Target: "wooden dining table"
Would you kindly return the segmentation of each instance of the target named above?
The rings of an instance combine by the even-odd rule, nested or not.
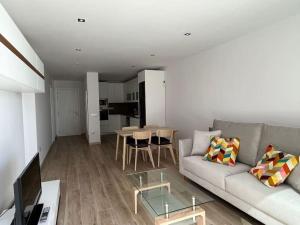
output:
[[[147,130],[151,130],[153,135],[155,135],[158,129],[171,129],[173,128],[163,127],[152,127],[150,128],[141,128],[133,130],[116,130],[115,132],[117,135],[116,149],[115,160],[119,159],[118,158],[118,153],[119,147],[120,137],[123,137],[123,144],[122,161],[122,167],[123,171],[125,170],[126,162],[126,153],[127,137],[133,136],[133,132],[143,131]],[[174,130],[174,139],[172,140],[175,140],[175,133],[178,131]]]

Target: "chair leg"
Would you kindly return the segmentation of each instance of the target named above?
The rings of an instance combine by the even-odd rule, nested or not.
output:
[[[126,156],[127,160],[127,164],[129,164],[129,146],[127,144],[126,149],[126,155],[127,157]]]
[[[138,149],[136,147],[135,151],[136,149],[135,156],[135,172],[137,168],[137,161],[138,153]]]
[[[160,156],[161,150],[160,146],[158,146],[158,168],[160,165]]]
[[[133,148],[129,147],[129,165],[131,163],[132,153],[132,149]]]
[[[167,159],[167,149],[165,148],[164,152],[165,160]]]
[[[172,145],[167,147],[169,148],[174,164],[176,165],[176,161],[173,149]]]
[[[149,156],[150,160],[152,164],[153,168],[155,168],[155,166],[152,154],[152,149],[151,151],[150,146],[148,150],[147,149]]]
[[[145,153],[143,151],[142,154],[142,158],[144,162],[146,161],[145,157]]]

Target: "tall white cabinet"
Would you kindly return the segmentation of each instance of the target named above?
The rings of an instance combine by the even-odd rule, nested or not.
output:
[[[139,87],[141,87],[140,83],[145,82],[145,119],[146,125],[154,125],[165,126],[166,121],[165,100],[165,72],[157,70],[145,70],[138,73],[138,79]],[[139,91],[143,91],[140,88]],[[140,99],[141,104],[142,99]],[[144,115],[139,115],[142,116]]]

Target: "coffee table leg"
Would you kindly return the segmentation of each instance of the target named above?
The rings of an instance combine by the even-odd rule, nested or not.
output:
[[[170,193],[171,192],[170,183],[168,183],[167,186],[168,192]]]
[[[138,190],[134,190],[134,204],[135,214],[137,214],[137,198],[139,191]]]
[[[198,222],[195,224],[200,225],[206,225],[206,220],[205,213],[204,211],[203,216],[199,215],[201,216],[197,216],[196,222]]]

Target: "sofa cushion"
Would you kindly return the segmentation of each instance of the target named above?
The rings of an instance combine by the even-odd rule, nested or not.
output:
[[[275,126],[268,125],[264,125],[259,150],[257,157],[257,160],[259,160],[265,152],[265,148],[269,145],[271,144],[272,145],[278,149],[284,149],[285,152],[291,154],[300,156],[300,143],[299,145],[300,137],[300,128],[294,128]]]
[[[231,175],[244,172],[249,171],[250,167],[247,165],[240,163],[235,163],[237,164],[233,167],[225,165],[214,163],[208,161],[204,161],[202,156],[187,156],[189,157],[184,157],[182,163],[183,164],[183,168],[197,176],[218,187],[224,190],[225,190],[225,177]]]
[[[251,166],[256,166],[256,160],[261,136],[262,132],[263,124],[257,123],[241,123],[224,121],[218,120],[214,120],[213,126],[214,130],[222,130],[222,136],[227,137],[238,137],[240,140],[240,150],[237,159],[238,161]]]
[[[286,181],[286,183],[290,185],[300,194],[300,165],[298,164],[294,170],[293,170],[289,176]]]
[[[251,205],[255,208],[267,214],[280,221],[284,224],[289,224],[293,225],[300,221],[300,195],[292,188],[288,185],[284,184],[275,188],[269,188],[260,182],[253,176],[246,172],[245,173],[237,174],[230,176],[226,176],[226,191],[238,198],[246,202]]]
[[[216,131],[202,131],[196,130],[194,131],[193,146],[192,151],[192,155],[205,155],[207,152],[208,147],[210,146],[210,142],[211,136],[215,136],[219,137],[221,136],[221,132],[220,130]]]
[[[236,158],[238,154],[240,142],[238,138],[228,138],[212,137],[210,146],[206,155],[205,155],[203,159],[209,161],[219,163],[224,165],[235,166],[236,160]]]
[[[291,154],[300,156],[300,146],[299,142],[300,138],[300,128],[294,128],[278,126],[266,125],[264,125],[261,141],[257,158],[258,161],[262,156],[267,145],[271,144],[277,148],[280,149],[284,149],[285,152]],[[296,176],[297,173],[300,174],[300,171],[298,172],[299,169],[299,164],[296,168],[288,178],[285,183],[292,185],[291,186],[300,192],[300,176]]]
[[[296,156],[289,154],[283,152],[275,149],[271,144],[266,149],[265,153],[260,161],[258,162],[256,167],[251,168],[250,173],[257,177],[261,182],[270,187],[278,186],[285,181],[285,180],[295,168],[299,162],[299,156]]]

